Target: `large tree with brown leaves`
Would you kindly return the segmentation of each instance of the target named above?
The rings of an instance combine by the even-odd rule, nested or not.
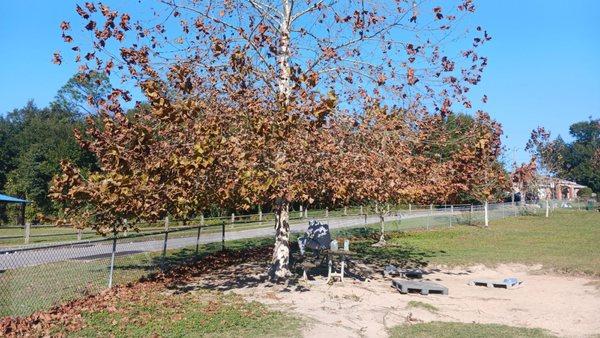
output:
[[[110,227],[127,218],[157,218],[166,214],[185,215],[203,210],[209,202],[240,207],[267,202],[276,206],[276,235],[272,276],[278,278],[289,275],[289,204],[293,201],[371,199],[380,202],[399,199],[387,190],[398,190],[405,198],[414,192],[403,178],[411,166],[410,141],[393,139],[388,127],[408,123],[394,114],[363,115],[362,108],[374,101],[396,106],[389,111],[408,111],[411,116],[448,115],[459,106],[469,109],[472,104],[466,94],[471,86],[477,84],[487,61],[473,50],[490,38],[479,26],[473,30],[465,49],[454,43],[465,31],[459,19],[475,10],[472,1],[466,0],[445,9],[429,2],[376,1],[270,0],[226,1],[154,0],[152,13],[138,13],[139,17],[91,2],[76,6],[85,30],[92,31],[92,40],[71,35],[71,23],[61,23],[64,41],[72,44],[82,71],[97,70],[120,75],[127,84],[123,88],[138,87],[151,106],[131,119],[123,115],[119,101],[131,99],[126,89],[115,89],[103,103],[102,126],[92,126],[80,142],[104,159],[100,172],[84,178],[67,163],[63,177],[56,180],[55,197],[68,205],[67,215],[77,212],[80,225],[90,221]],[[342,157],[346,142],[337,136],[348,120],[359,121],[352,133],[364,131],[383,132],[358,139],[361,159],[382,165],[370,177],[379,181],[372,186],[355,183],[351,175],[337,182],[337,172],[356,172],[357,159],[330,161],[331,153]],[[395,159],[402,162],[396,170],[385,166]],[[58,52],[53,59],[57,64],[64,60]],[[375,146],[384,153],[376,155],[369,146]],[[389,125],[387,119],[400,120]],[[352,185],[365,188],[352,190]]]

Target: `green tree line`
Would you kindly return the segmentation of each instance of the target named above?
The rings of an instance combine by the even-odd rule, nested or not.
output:
[[[58,91],[54,100],[46,107],[39,107],[32,101],[27,102],[24,106],[0,116],[0,192],[13,196],[24,198],[32,202],[26,209],[26,219],[35,221],[41,220],[42,216],[56,215],[59,211],[57,206],[48,196],[49,184],[53,176],[58,173],[61,159],[67,159],[76,163],[83,168],[92,169],[96,166],[96,160],[92,154],[82,149],[75,139],[73,129],[84,129],[86,116],[94,116],[98,98],[106,95],[111,88],[108,78],[104,75],[94,73],[89,76],[75,75]],[[0,203],[0,224],[15,223],[19,206]]]

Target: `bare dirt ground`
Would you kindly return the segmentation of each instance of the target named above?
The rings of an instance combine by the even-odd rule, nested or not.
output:
[[[521,327],[544,328],[559,336],[572,336],[579,337],[600,334],[600,281],[587,278],[544,274],[539,271],[541,267],[512,264],[499,266],[493,269],[482,266],[475,266],[467,268],[429,268],[423,279],[440,283],[449,288],[449,296],[438,295],[402,294],[391,287],[391,280],[375,274],[370,278],[346,278],[344,283],[337,282],[327,286],[323,277],[318,276],[312,281],[295,283],[288,286],[274,285],[265,281],[266,266],[249,264],[226,270],[214,275],[202,276],[195,287],[217,289],[244,295],[245,299],[258,301],[278,310],[294,313],[308,319],[309,326],[304,331],[306,337],[386,337],[388,328],[397,325],[433,321],[446,321],[470,323],[495,323]],[[508,277],[516,277],[525,282],[522,286],[510,290],[466,285],[469,280],[477,278],[502,279]],[[430,304],[436,307],[427,309],[414,302]]]

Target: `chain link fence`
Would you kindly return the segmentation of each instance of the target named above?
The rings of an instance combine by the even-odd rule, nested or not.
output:
[[[166,222],[161,231],[154,227],[140,233],[131,233],[111,238],[95,238],[50,245],[39,245],[0,249],[0,317],[28,315],[34,311],[47,308],[65,301],[101,291],[114,285],[135,281],[141,277],[158,271],[173,264],[179,264],[207,253],[219,250],[231,245],[253,246],[259,238],[271,239],[274,233],[272,215],[233,216],[180,222]],[[487,205],[411,205],[386,211],[384,216],[386,231],[400,231],[412,229],[430,229],[463,225],[484,225],[486,216],[489,221],[525,214],[543,215],[547,209],[550,214],[553,208],[570,207],[555,201],[549,201],[547,208],[545,202],[520,206],[509,203],[491,204]],[[379,227],[380,218],[378,214],[368,213],[366,208],[358,207],[332,211],[296,211],[291,213],[290,224],[292,233],[301,233],[305,231],[308,219],[315,219],[328,223],[332,230],[362,227]]]

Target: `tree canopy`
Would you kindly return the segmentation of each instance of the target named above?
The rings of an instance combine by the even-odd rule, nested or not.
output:
[[[33,202],[27,209],[29,219],[34,218],[35,214],[56,215],[58,208],[48,196],[50,180],[60,169],[60,162],[65,159],[74,162],[86,171],[94,167],[95,159],[91,154],[81,148],[76,141],[73,133],[73,129],[83,128],[83,122],[74,112],[62,109],[55,105],[45,108],[38,108],[31,100],[23,108],[17,109],[0,118],[0,190],[8,194],[23,197]],[[0,219],[4,222],[8,221],[11,215],[7,214],[6,206],[2,206],[0,213]]]
[[[600,192],[600,119],[594,119],[590,118],[590,120],[575,123],[570,126],[569,130],[570,134],[574,139],[572,142],[565,142],[559,135],[556,139],[552,139],[550,133],[541,127],[533,131],[527,148],[531,150],[543,170],[548,173],[564,179],[572,180],[589,187],[595,192]]]
[[[350,202],[397,203],[401,201],[456,199],[459,190],[472,191],[478,200],[489,200],[493,186],[498,186],[501,168],[494,166],[499,152],[500,126],[480,111],[466,128],[471,141],[455,147],[440,146],[453,136],[448,118],[453,112],[473,108],[467,91],[479,82],[488,59],[477,54],[476,48],[491,38],[480,26],[469,30],[458,19],[476,10],[471,0],[465,0],[445,9],[430,2],[400,2],[260,0],[240,1],[165,1],[151,2],[156,6],[150,14],[139,7],[138,17],[100,3],[87,2],[75,8],[81,19],[76,25],[93,34],[78,34],[69,21],[61,23],[62,37],[71,47],[82,72],[109,73],[138,88],[149,105],[138,105],[135,114],[126,115],[120,104],[132,98],[125,88],[113,88],[100,105],[98,120],[89,119],[85,132],[76,134],[81,146],[97,156],[100,169],[86,175],[77,164],[64,160],[61,174],[55,178],[51,194],[65,209],[64,221],[81,227],[91,226],[102,232],[115,232],[140,220],[153,220],[169,215],[185,217],[205,211],[210,205],[245,209],[262,204],[273,206],[276,216],[276,235],[271,276],[278,279],[289,275],[289,204],[319,201],[327,205]],[[60,64],[64,58],[57,52],[53,60]],[[445,147],[435,156],[430,156],[436,147]]]

